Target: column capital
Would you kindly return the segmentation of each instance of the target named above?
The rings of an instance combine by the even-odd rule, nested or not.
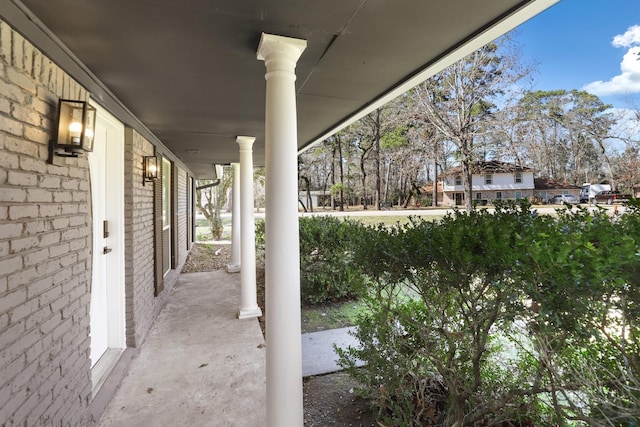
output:
[[[237,136],[236,141],[239,144],[240,150],[252,150],[252,146],[256,138],[251,136]]]
[[[257,55],[257,59],[265,62],[268,72],[270,68],[270,64],[277,64],[276,68],[288,68],[288,71],[293,71],[298,60],[301,55],[306,48],[307,44],[307,40],[292,38],[263,33],[258,47]]]

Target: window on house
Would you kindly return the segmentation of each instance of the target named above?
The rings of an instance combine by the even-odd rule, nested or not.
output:
[[[462,185],[462,177],[460,175],[456,175],[458,176],[455,176],[455,185]]]
[[[498,191],[497,193],[496,191],[496,199],[498,200],[502,200],[502,192]]]
[[[517,191],[515,193],[515,199],[517,200],[522,198],[522,193],[523,192]]]
[[[491,174],[487,174],[486,176],[485,174],[485,184],[492,184],[492,176]]]
[[[521,183],[523,182],[523,178],[521,173],[516,173],[515,176],[515,183]]]
[[[478,200],[482,199],[482,193],[478,192],[477,194],[476,192],[476,199]]]

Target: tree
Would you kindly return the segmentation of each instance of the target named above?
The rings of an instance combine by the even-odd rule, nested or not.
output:
[[[223,232],[223,225],[221,213],[228,200],[228,195],[233,179],[232,174],[222,172],[220,178],[215,180],[198,180],[198,185],[196,188],[196,207],[205,217],[209,221],[211,234],[213,240],[220,240]]]
[[[529,72],[519,66],[515,53],[510,52],[510,39],[505,36],[496,41],[488,44],[442,71],[415,88],[412,93],[425,121],[430,122],[443,138],[454,143],[457,150],[457,157],[461,164],[464,186],[466,211],[472,211],[471,166],[477,158],[480,138],[491,129],[490,123],[496,110],[499,97],[512,85]]]
[[[605,104],[596,96],[583,91],[573,90],[556,90],[552,91],[538,91],[528,93],[520,100],[514,120],[524,145],[525,159],[535,168],[541,171],[543,175],[559,180],[576,184],[601,181],[601,176],[607,176],[610,181],[614,180],[612,165],[606,144],[607,139],[616,137],[611,130],[615,122],[614,118],[607,110],[611,107]]]

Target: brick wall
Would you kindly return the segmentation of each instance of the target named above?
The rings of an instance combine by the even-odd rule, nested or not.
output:
[[[47,147],[59,97],[78,99],[88,99],[85,90],[7,25],[0,21],[0,422],[7,425],[87,425],[86,412],[91,396],[89,348],[89,314],[91,266],[91,231],[88,163],[86,157],[66,158],[56,157],[53,165],[47,164],[48,151]]]
[[[127,337],[127,346],[135,347],[140,345],[144,340],[153,320],[154,304],[154,266],[153,262],[154,256],[153,205],[154,185],[160,185],[159,180],[155,183],[143,183],[143,157],[156,154],[154,146],[133,129],[127,128],[125,132],[125,242],[125,274]]]
[[[177,210],[179,239],[178,246],[178,268],[165,276],[164,290],[158,297],[154,296],[154,209],[154,186],[161,185],[161,181],[143,184],[143,157],[155,154],[155,148],[150,142],[133,129],[127,128],[125,132],[125,290],[126,294],[127,346],[136,348],[144,341],[153,322],[163,306],[170,291],[175,283],[188,254],[186,242],[187,218],[186,189],[187,173],[180,168],[176,168],[179,189]]]
[[[92,396],[90,360],[89,317],[91,282],[91,200],[87,157],[70,158],[54,157],[54,164],[47,164],[48,146],[59,98],[87,100],[89,95],[82,87],[6,24],[0,20],[0,426],[22,425],[86,426],[94,424],[101,411]],[[163,292],[154,297],[153,187],[161,182],[142,184],[143,156],[154,154],[156,147],[132,128],[125,130],[125,286],[127,347],[140,347],[175,283],[188,254],[186,188],[189,173],[178,167],[176,171],[179,182],[177,213],[178,220],[178,268],[165,275]]]

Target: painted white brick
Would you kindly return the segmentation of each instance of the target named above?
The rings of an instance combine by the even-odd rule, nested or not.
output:
[[[70,249],[69,243],[65,242],[48,248],[48,255],[52,258],[54,258],[68,253]]]
[[[8,83],[1,79],[0,80],[0,93],[5,97],[12,101],[14,101],[20,104],[25,104],[27,99],[27,94],[23,90],[16,86]]]
[[[7,182],[11,185],[22,186],[28,187],[29,186],[36,186],[38,183],[38,176],[30,173],[25,173],[20,171],[10,170],[8,174]]]
[[[78,204],[74,203],[69,203],[61,205],[61,214],[64,215],[70,215],[75,214],[79,212],[87,212],[88,208],[86,204],[84,205],[79,206]]]
[[[35,329],[36,331],[40,324],[48,320],[52,315],[48,307],[33,311],[29,315],[25,320],[26,324],[26,327],[28,330]]]
[[[39,304],[37,299],[26,300],[26,292],[23,287],[22,290],[25,296],[25,299],[13,305],[14,309],[9,312],[12,322],[17,322],[24,319],[28,317],[34,313],[38,310]],[[21,351],[19,350],[15,350],[16,346],[11,346],[12,351]]]
[[[23,224],[17,223],[6,223],[4,224],[0,224],[0,239],[13,238],[18,237],[22,235],[23,228]]]
[[[61,203],[70,202],[74,199],[74,197],[71,192],[62,191],[58,191],[53,193],[53,201],[57,203]],[[52,194],[49,191],[48,194]]]
[[[3,151],[3,155],[0,158],[0,167],[2,167],[8,169],[17,169],[19,166],[19,156],[15,154],[4,152]]]
[[[12,256],[12,257],[0,260],[0,274],[4,275],[8,275],[17,272],[23,268],[23,261],[21,256]]]
[[[8,426],[19,425],[19,423],[13,423],[13,414],[22,404],[27,397],[26,390],[23,389],[16,392],[12,393],[7,402],[0,406],[0,420],[5,420]],[[11,368],[12,368],[9,372],[5,373],[0,369],[0,374],[5,374],[4,378],[10,378],[8,373],[14,374],[13,370],[14,371],[20,368],[16,365],[23,365],[23,361],[13,362]]]
[[[68,190],[75,190],[75,191],[79,190],[80,182],[79,180],[73,179],[69,179],[62,181],[61,188]]]
[[[60,284],[68,280],[72,277],[71,271],[69,269],[65,269],[59,271],[53,276],[54,284]]]
[[[27,293],[25,289],[19,289],[12,292],[0,296],[0,306],[7,309],[11,309],[17,306],[26,302],[27,300]],[[11,318],[13,322],[15,322],[20,319]]]
[[[14,33],[12,41],[12,64],[17,68],[22,69],[24,68],[23,55],[24,39],[19,33]]]
[[[33,157],[38,157],[39,150],[40,144],[32,142],[26,141],[24,139],[11,136],[8,136],[5,141],[5,147],[7,151],[13,153],[22,154]]]
[[[52,201],[52,195],[49,190],[36,188],[26,189],[27,193],[27,202],[34,203],[47,203]]]
[[[39,246],[39,239],[34,236],[30,237],[23,238],[15,239],[10,242],[11,249],[11,253],[16,253]]]
[[[30,411],[37,405],[39,397],[36,392],[32,392],[28,398],[14,414],[13,416],[15,420],[20,420],[16,421],[23,425],[27,424],[26,423],[26,419]]]
[[[52,288],[53,284],[53,279],[51,276],[47,276],[33,282],[28,285],[26,289],[28,298],[32,298],[39,295]]]
[[[36,85],[31,76],[27,75],[12,68],[9,68],[6,73],[10,83],[14,84],[27,92],[36,95]],[[29,67],[30,72],[31,67]]]
[[[10,26],[4,22],[0,21],[0,59],[2,59],[8,63],[10,63],[11,59],[11,49],[12,31]]]
[[[7,241],[0,241],[0,257],[3,257],[9,254],[10,252],[10,243]]]
[[[48,337],[44,336],[39,340],[25,352],[26,363],[30,363],[34,361],[38,361],[43,352],[48,349],[52,340]],[[42,373],[43,369],[40,369],[36,375],[38,383],[42,383],[39,377]]]
[[[58,232],[52,232],[54,233],[40,234],[39,238],[40,240],[40,244],[43,246],[49,246],[57,243],[60,242],[60,233]]]
[[[31,171],[41,173],[45,173],[47,169],[47,165],[42,159],[26,157],[20,157],[20,168],[26,171]]]
[[[25,330],[25,325],[23,321],[19,322],[12,322],[8,328],[4,330],[0,337],[0,348],[5,349],[9,348],[9,345],[15,342],[24,334]],[[10,378],[5,376],[0,375],[0,378]]]
[[[25,189],[17,188],[3,188],[0,192],[0,202],[11,202],[16,203],[25,202],[27,197],[27,193]]]
[[[4,98],[0,98],[0,113],[6,114],[10,114],[11,108],[11,104],[9,100]]]
[[[41,188],[55,189],[60,188],[61,184],[61,179],[60,177],[50,176],[40,176],[38,177],[39,181],[38,186]]]
[[[37,218],[39,210],[37,205],[19,205],[15,206],[9,206],[9,218],[12,220],[16,220],[28,218]]]
[[[26,235],[35,235],[40,234],[49,230],[51,225],[43,220],[35,220],[24,223],[24,230]]]
[[[83,215],[77,215],[69,218],[69,225],[72,227],[86,225],[87,219],[87,217]]]
[[[52,228],[56,230],[65,229],[69,227],[69,225],[70,221],[68,217],[63,217],[59,218],[56,218],[51,221]]]
[[[62,209],[60,205],[42,205],[39,207],[40,217],[56,217],[60,215],[62,211]]]
[[[23,132],[24,126],[21,122],[11,118],[3,116],[0,116],[0,130],[4,131],[11,134],[21,136]]]
[[[7,285],[10,290],[16,289],[21,286],[23,286],[31,282],[37,276],[35,268],[30,268],[7,276]]]
[[[23,258],[25,267],[35,266],[40,264],[48,260],[49,256],[49,250],[46,248],[44,248],[39,250],[25,254]]]

